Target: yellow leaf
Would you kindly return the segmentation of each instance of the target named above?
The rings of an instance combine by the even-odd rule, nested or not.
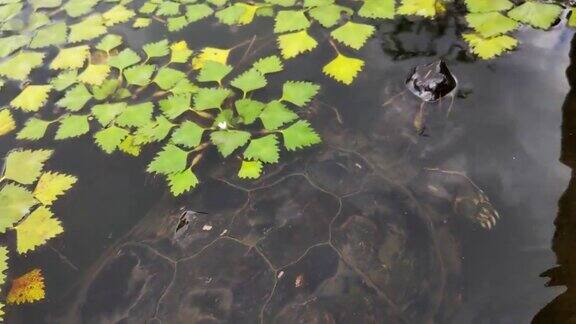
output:
[[[316,40],[309,35],[306,30],[302,30],[302,31],[280,35],[278,38],[278,45],[281,50],[281,53],[284,59],[287,59],[295,57],[300,54],[305,52],[310,51],[315,48],[317,44]]]
[[[200,54],[195,57],[192,62],[193,69],[201,69],[206,61],[212,61],[224,64],[226,65],[230,50],[228,49],[223,49],[207,47],[202,50]]]
[[[170,46],[171,52],[171,57],[170,62],[175,63],[186,63],[186,62],[191,55],[192,55],[193,51],[189,49],[187,44],[184,40],[179,42],[175,43]]]
[[[34,112],[39,110],[46,102],[48,95],[52,88],[52,86],[48,85],[28,85],[18,96],[11,101],[11,106],[21,109],[27,112]]]
[[[127,22],[131,18],[135,16],[134,11],[130,10],[122,5],[116,5],[103,14],[102,16],[104,20],[104,24],[107,26],[112,26],[116,24],[121,23]]]
[[[337,57],[326,65],[324,66],[323,71],[325,74],[347,85],[351,84],[354,79],[357,75],[359,71],[361,71],[364,65],[364,61],[354,58],[347,57],[339,53],[338,53]]]
[[[77,178],[73,176],[69,175],[50,172],[47,172],[42,174],[34,190],[33,194],[36,199],[45,205],[51,205],[59,196],[63,194],[73,186],[77,182]]]
[[[7,302],[10,304],[15,304],[30,303],[41,300],[45,297],[45,291],[44,278],[40,269],[35,269],[18,278],[13,280],[12,286],[7,297]]]
[[[9,133],[15,129],[16,127],[15,121],[9,109],[3,109],[1,110],[0,111],[0,136],[2,136]]]
[[[443,5],[441,1],[433,0],[401,0],[401,6],[398,8],[397,13],[405,15],[414,15],[426,17],[431,17],[435,16],[438,12],[442,12],[445,10]]]
[[[238,3],[238,5],[243,6],[245,10],[243,14],[240,17],[237,24],[244,25],[248,24],[252,22],[256,12],[261,6],[262,5],[252,5],[244,3]]]
[[[106,78],[110,72],[110,66],[103,64],[91,64],[78,76],[78,80],[87,84],[94,85],[101,85]]]
[[[131,135],[129,135],[118,145],[118,149],[123,152],[130,155],[135,156],[139,156],[141,152],[141,148],[143,148],[139,145],[135,144],[135,136]]]
[[[15,227],[17,238],[17,251],[21,254],[35,249],[35,248],[44,244],[50,239],[64,232],[64,231],[59,220],[53,217],[53,213],[45,206],[40,206],[19,224]]]
[[[83,67],[85,62],[88,57],[90,46],[86,45],[79,46],[61,49],[58,54],[53,60],[50,65],[50,69],[75,69]]]
[[[518,45],[518,41],[515,38],[505,35],[489,38],[484,38],[477,34],[469,33],[462,36],[471,48],[473,53],[477,54],[480,58],[485,59],[489,59],[497,56],[508,50],[514,49]]]

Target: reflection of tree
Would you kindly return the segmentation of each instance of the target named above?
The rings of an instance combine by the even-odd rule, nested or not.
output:
[[[557,258],[557,266],[547,271],[543,275],[550,278],[549,286],[566,286],[567,290],[557,297],[540,311],[533,320],[534,324],[576,323],[576,37],[574,37],[571,44],[570,65],[567,70],[567,77],[571,88],[565,100],[563,107],[562,144],[561,162],[568,166],[572,169],[572,176],[568,187],[559,201],[559,211],[555,221],[556,229],[553,241],[553,249]]]

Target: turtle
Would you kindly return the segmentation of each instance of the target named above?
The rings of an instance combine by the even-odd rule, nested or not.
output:
[[[370,123],[359,129],[350,129],[343,126],[330,109],[315,104],[309,116],[313,124],[322,121],[324,143],[305,155],[291,156],[254,182],[240,181],[226,165],[219,165],[210,170],[211,177],[196,191],[176,200],[167,195],[134,228],[115,244],[87,274],[62,315],[57,318],[58,323],[447,323],[461,302],[461,253],[458,243],[462,227],[491,229],[499,216],[487,196],[465,173],[445,168],[438,158],[439,153],[454,145],[459,129],[432,113],[433,139],[420,136],[413,131],[413,110],[422,103],[417,96],[398,96],[385,106],[374,110]]]

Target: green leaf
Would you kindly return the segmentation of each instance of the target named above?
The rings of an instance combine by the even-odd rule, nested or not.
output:
[[[313,8],[309,12],[310,16],[319,22],[322,26],[326,28],[330,28],[337,24],[341,17],[342,12],[346,12],[348,14],[352,14],[353,12],[352,10],[346,7],[338,5],[333,5],[329,5]]]
[[[168,90],[176,85],[178,82],[186,77],[186,74],[178,70],[167,67],[160,68],[153,81],[155,83],[163,90]]]
[[[174,87],[170,89],[170,92],[174,94],[194,93],[198,91],[198,87],[192,83],[187,79],[183,79],[179,81],[178,82]]]
[[[160,109],[164,115],[170,119],[174,119],[176,118],[186,111],[190,109],[191,94],[182,94],[178,95],[174,95],[160,101],[159,103]]]
[[[156,13],[157,15],[162,16],[171,16],[178,15],[179,13],[179,9],[180,5],[179,3],[165,0],[165,1],[161,2]]]
[[[186,7],[186,16],[189,22],[191,23],[200,20],[209,16],[213,13],[213,9],[207,5],[205,4],[193,4],[195,5],[190,5]]]
[[[132,26],[134,28],[143,28],[147,27],[151,24],[152,20],[149,18],[145,18],[140,17],[136,18]]]
[[[413,15],[427,17],[434,17],[437,12],[437,4],[438,4],[436,0],[401,0],[401,4],[397,11],[398,14],[407,15]]]
[[[188,25],[189,23],[186,17],[185,16],[182,16],[178,17],[171,17],[167,19],[167,25],[168,31],[173,32],[178,31],[182,29]]]
[[[194,95],[194,109],[197,110],[216,109],[220,109],[225,99],[232,94],[230,90],[223,88],[202,88]]]
[[[507,0],[465,0],[466,5],[470,13],[474,13],[493,12],[507,10],[513,7],[513,3]]]
[[[321,138],[314,130],[307,121],[300,120],[295,123],[289,127],[281,131],[284,139],[284,145],[287,150],[292,151],[313,145],[321,142]]]
[[[190,57],[193,53],[193,51],[189,49],[187,44],[184,40],[179,42],[175,43],[170,46],[171,55],[170,60],[171,63],[186,63]]]
[[[487,13],[471,13],[466,15],[466,19],[470,27],[474,28],[474,29],[484,37],[490,37],[495,36],[506,33],[513,30],[517,28],[519,24],[514,20],[507,17],[503,15],[498,12],[491,12]]]
[[[78,80],[87,84],[94,85],[101,85],[108,76],[110,72],[110,66],[105,64],[89,64],[83,72],[78,76]]]
[[[115,67],[121,71],[127,68],[140,62],[141,60],[140,56],[130,48],[125,49],[116,56],[113,57],[108,60],[108,64],[113,67]]]
[[[65,22],[59,22],[38,30],[35,35],[30,44],[30,48],[41,48],[46,47],[52,45],[60,45],[66,43],[67,37],[67,26]]]
[[[129,9],[122,5],[117,5],[105,12],[102,16],[104,20],[106,26],[111,26],[129,21],[131,18],[135,16],[135,12]]]
[[[562,11],[562,7],[554,4],[543,3],[535,1],[527,1],[508,12],[508,16],[511,18],[537,28],[546,29],[550,28],[553,23],[558,19]]]
[[[5,57],[11,54],[15,51],[29,44],[31,38],[27,35],[13,35],[9,36],[0,38],[0,57]]]
[[[319,85],[310,82],[298,81],[286,81],[283,86],[283,94],[281,100],[289,102],[299,107],[303,107],[308,104],[313,97],[317,94],[320,89]]]
[[[51,122],[42,120],[35,118],[30,118],[23,127],[17,135],[17,139],[24,140],[22,139],[33,140],[37,140],[41,138],[45,135],[47,128]]]
[[[6,60],[0,63],[0,75],[8,78],[17,80],[22,81],[28,78],[29,74],[33,69],[42,65],[45,54],[43,53],[27,51],[22,51],[17,54]]]
[[[281,50],[281,53],[284,59],[287,59],[295,57],[298,55],[313,49],[317,46],[317,41],[310,37],[306,30],[302,30],[302,31],[280,35],[278,38],[278,45]]]
[[[51,156],[53,152],[52,150],[14,150],[7,155],[5,163],[5,168],[3,177],[26,185],[34,183],[40,175],[45,163]]]
[[[51,63],[50,66],[51,69],[77,69],[83,67],[86,60],[90,54],[90,47],[86,45],[79,46],[60,49],[58,54]]]
[[[357,50],[361,48],[365,43],[368,38],[372,36],[375,30],[373,26],[364,24],[356,23],[349,21],[348,22],[336,29],[331,32],[331,36],[335,39],[344,44],[348,46]]]
[[[338,53],[336,58],[323,67],[323,73],[342,83],[347,85],[351,84],[358,74],[362,69],[364,65],[364,61],[359,59],[355,58],[348,57]]]
[[[165,39],[158,42],[145,44],[143,47],[143,50],[149,58],[162,57],[168,55],[170,51],[169,48],[168,43],[169,45],[168,40]]]
[[[390,19],[394,18],[395,14],[395,0],[364,0],[364,4],[362,6],[358,11],[358,15],[365,18],[382,19]]]
[[[193,122],[189,121],[184,121],[172,135],[172,142],[175,144],[187,147],[188,148],[193,148],[199,145],[201,141],[205,129]]]
[[[105,52],[109,52],[114,49],[121,45],[122,45],[123,41],[122,36],[117,35],[113,34],[109,34],[102,38],[102,40],[96,45],[96,49],[98,49]]]
[[[125,77],[128,84],[142,86],[148,85],[155,70],[155,65],[145,64],[147,65],[139,65],[131,67],[123,71]]]
[[[78,179],[74,176],[52,172],[44,172],[40,177],[37,183],[33,192],[34,197],[44,205],[48,206],[52,205],[55,201],[67,191],[76,183]]]
[[[505,52],[505,51],[514,49],[518,45],[518,41],[511,37],[506,35],[498,36],[491,38],[484,38],[476,34],[470,33],[468,34],[464,34],[463,37],[470,47],[473,53],[477,54],[480,58],[484,59],[488,59],[493,58]]]
[[[567,21],[568,26],[572,27],[576,27],[576,19],[575,10],[573,7],[569,12],[568,23]]]
[[[89,129],[88,115],[70,115],[60,120],[60,125],[56,133],[55,138],[56,140],[60,140],[65,139],[76,137],[88,133]]]
[[[168,182],[171,191],[174,196],[177,196],[194,188],[199,184],[199,181],[194,173],[189,169],[187,169],[181,172],[168,175]]]
[[[303,10],[283,10],[278,12],[275,19],[274,32],[277,33],[291,32],[306,29],[310,26],[310,22],[306,17]]]
[[[259,72],[255,69],[250,69],[242,74],[231,81],[230,85],[243,91],[244,97],[249,92],[258,89],[263,88],[267,85],[267,81],[265,77]]]
[[[223,157],[227,157],[235,151],[238,148],[246,144],[250,138],[250,133],[245,131],[233,130],[222,130],[218,131],[215,131],[210,134],[211,141],[217,148]]]
[[[12,114],[10,110],[8,109],[1,109],[0,112],[0,136],[3,136],[13,131],[16,127],[16,123]]]
[[[63,8],[69,16],[74,18],[81,16],[90,12],[96,5],[101,0],[69,0],[63,7]]]
[[[156,117],[156,121],[148,125],[138,128],[134,142],[138,145],[154,142],[160,141],[167,137],[174,125],[170,121],[163,116]]]
[[[144,3],[139,9],[138,11],[141,13],[146,14],[153,14],[156,10],[159,4],[148,1],[150,2],[148,2]]]
[[[99,36],[106,33],[108,28],[104,25],[104,21],[101,15],[97,14],[85,18],[78,23],[74,24],[70,26],[70,33],[68,39],[70,43],[74,43],[87,40],[90,40]]]
[[[248,161],[244,160],[241,165],[241,167],[238,173],[238,176],[243,179],[256,179],[260,177],[262,170],[263,165],[261,161]]]
[[[77,70],[69,70],[60,73],[55,78],[51,79],[50,83],[55,90],[58,91],[62,91],[66,89],[75,83],[76,83],[77,78],[78,74]]]
[[[270,56],[263,58],[262,58],[252,65],[258,71],[264,75],[267,74],[272,73],[279,72],[283,70],[283,64],[279,57],[275,55],[271,56]]]
[[[265,129],[270,130],[275,130],[281,126],[285,124],[298,118],[298,115],[293,112],[285,107],[281,102],[277,101],[272,101],[268,103],[262,112],[259,117],[264,125]]]
[[[199,76],[198,74],[197,80],[201,82],[216,82],[219,84],[221,83],[222,79],[232,71],[232,67],[226,64],[223,64],[219,62],[211,61],[207,61],[203,66],[200,71]]]
[[[236,3],[228,7],[218,11],[215,15],[216,17],[222,24],[231,25],[239,24],[242,17],[246,12],[246,8],[238,3]]]
[[[258,117],[264,108],[265,104],[261,102],[245,98],[245,99],[236,100],[235,105],[236,109],[239,115],[242,119],[242,122],[247,125],[252,124]]]
[[[99,86],[93,86],[92,89],[93,94],[95,99],[98,100],[103,100],[109,97],[115,93],[120,83],[118,79],[107,79]]]
[[[123,127],[142,127],[151,123],[154,108],[154,104],[151,102],[146,102],[144,103],[127,106],[116,119],[116,125]]]
[[[265,163],[277,163],[279,159],[279,155],[278,140],[276,134],[272,134],[256,139],[252,139],[250,143],[244,152],[244,157],[248,159],[257,160],[261,161]]]
[[[79,84],[67,91],[64,97],[57,102],[57,106],[63,107],[70,111],[78,111],[82,109],[88,101],[92,98],[92,94],[88,90],[85,85]]]
[[[0,216],[0,233],[4,233],[7,229],[12,228],[13,225],[24,217],[37,202],[34,198],[31,192],[20,186],[13,184],[6,184],[0,191]]]
[[[52,88],[50,85],[28,85],[18,96],[11,101],[10,106],[21,109],[27,112],[35,112],[39,110],[46,102],[48,98],[49,93]]]
[[[126,130],[116,126],[111,126],[96,133],[94,136],[96,144],[104,151],[109,154],[115,151],[116,149],[126,136],[130,133]]]
[[[118,145],[118,149],[123,152],[133,156],[139,156],[141,152],[141,146],[136,144],[135,143],[135,136],[131,135],[129,135],[124,138],[124,140]]]
[[[111,123],[111,122],[127,108],[127,104],[123,102],[119,102],[117,103],[112,103],[102,104],[96,105],[92,107],[92,113],[98,122],[104,127]]]
[[[158,153],[151,163],[148,165],[147,172],[152,173],[164,174],[166,175],[180,172],[187,168],[187,162],[189,153],[181,149],[176,146],[171,144],[168,144],[164,146],[162,151]]]

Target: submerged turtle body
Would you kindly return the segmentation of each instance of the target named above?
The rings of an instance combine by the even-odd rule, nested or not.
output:
[[[88,276],[68,312],[58,323],[423,323],[446,322],[457,308],[460,296],[461,258],[457,230],[474,222],[485,227],[493,226],[496,216],[492,207],[472,181],[463,175],[429,167],[430,156],[452,145],[455,139],[435,140],[414,136],[406,110],[382,109],[375,113],[374,123],[360,131],[345,130],[335,121],[326,125],[323,133],[326,143],[309,156],[286,162],[254,183],[239,182],[228,168],[216,169],[212,178],[187,197],[182,210],[168,197],[109,252]],[[444,136],[458,131],[447,126],[437,134]],[[391,106],[398,107],[407,103],[400,98]],[[319,111],[317,117],[328,120],[324,113]]]

